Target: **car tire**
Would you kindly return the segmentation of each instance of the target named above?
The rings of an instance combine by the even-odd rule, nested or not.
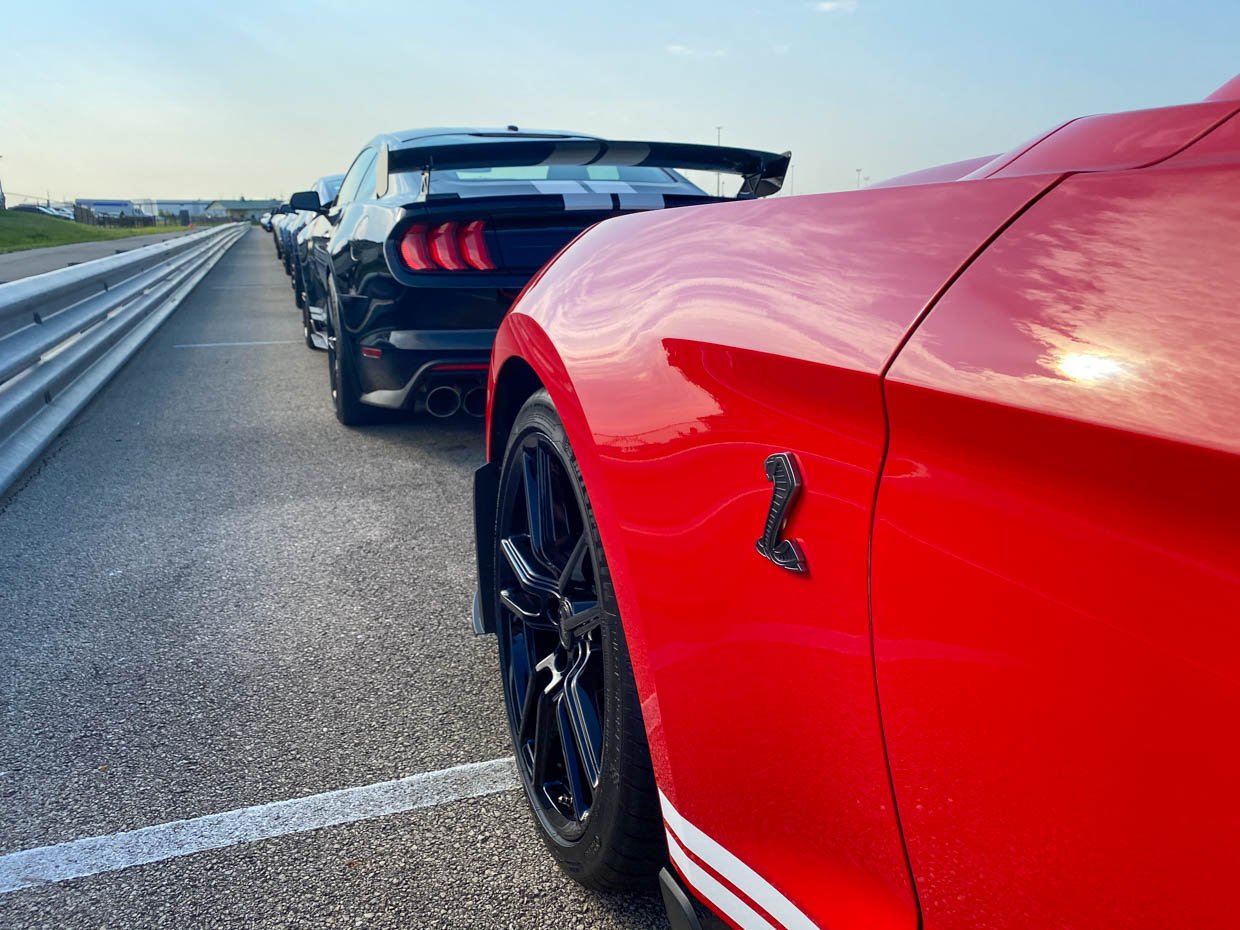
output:
[[[494,599],[504,700],[520,778],[538,829],[557,863],[578,882],[595,890],[621,890],[652,883],[667,857],[656,788],[633,670],[599,533],[577,462],[554,404],[544,389],[524,404],[510,433],[502,462],[495,539]],[[530,517],[530,499],[546,503],[533,508],[550,515],[549,521]],[[551,536],[534,531],[535,523],[550,523]],[[563,537],[558,536],[557,515],[562,519]],[[556,594],[544,590],[554,580]]]
[[[330,390],[336,417],[343,425],[354,426],[373,424],[386,418],[388,411],[365,404],[360,400],[361,393],[354,366],[353,349],[349,335],[340,322],[338,297],[334,280],[329,280],[328,337],[328,365]]]
[[[294,259],[293,266],[293,279],[292,284],[295,297],[295,303],[297,307],[304,310],[306,306],[306,301],[303,294],[304,281],[301,269],[301,264],[298,259]]]

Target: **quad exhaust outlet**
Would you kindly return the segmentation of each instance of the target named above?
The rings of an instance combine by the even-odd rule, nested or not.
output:
[[[484,417],[486,406],[486,390],[483,386],[470,388],[464,395],[462,405],[464,412],[471,417]]]
[[[462,405],[460,392],[455,386],[447,385],[440,385],[430,390],[427,395],[425,403],[427,412],[433,416],[441,418],[450,418],[460,410]]]

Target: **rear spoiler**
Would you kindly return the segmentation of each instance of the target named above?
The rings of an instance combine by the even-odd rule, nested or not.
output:
[[[585,166],[589,165],[636,166],[724,172],[743,176],[744,182],[737,196],[741,199],[767,196],[780,191],[791,160],[791,152],[779,154],[755,150],[701,144],[550,138],[525,138],[481,143],[427,144],[386,151],[389,174],[423,171],[471,169],[494,167],[555,165]]]

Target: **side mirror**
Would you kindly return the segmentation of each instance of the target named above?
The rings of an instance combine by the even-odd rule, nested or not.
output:
[[[317,192],[312,190],[293,193],[290,197],[289,203],[292,210],[299,211],[323,212],[324,209],[321,203]]]

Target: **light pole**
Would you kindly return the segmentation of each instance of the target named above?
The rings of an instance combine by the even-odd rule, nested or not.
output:
[[[721,198],[722,183],[721,172],[717,172],[717,185],[716,196]],[[717,147],[721,145],[721,134],[722,126],[715,126],[717,135],[716,142]]]
[[[857,189],[860,189],[861,183],[861,176],[862,168],[858,168],[854,170],[856,170],[857,180]]]
[[[6,210],[6,199],[4,194],[3,189],[2,183],[0,183],[0,210]],[[0,159],[4,158],[0,154]]]

